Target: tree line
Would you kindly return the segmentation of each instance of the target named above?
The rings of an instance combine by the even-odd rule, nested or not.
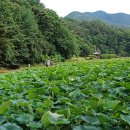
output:
[[[69,30],[64,24],[62,19],[58,17],[58,15],[53,11],[45,8],[43,4],[38,0],[5,0],[0,2],[0,66],[7,66],[18,64],[27,64],[40,63],[45,60],[45,56],[59,56],[63,59],[69,58],[73,56],[74,55],[80,55],[82,50],[82,46],[84,43],[82,39],[75,37],[77,36],[69,31]]]
[[[0,67],[8,67],[14,65],[29,64],[40,63],[44,61],[47,56],[52,57],[60,57],[60,59],[66,59],[70,58],[75,55],[76,56],[86,56],[93,53],[95,46],[99,48],[103,53],[114,53],[120,55],[130,55],[129,49],[130,49],[130,29],[123,29],[107,25],[103,23],[98,21],[90,22],[78,22],[74,20],[70,19],[65,19],[61,18],[52,10],[45,8],[44,4],[41,3],[40,0],[5,0],[0,2]]]
[[[130,56],[130,28],[125,28],[117,26],[110,25],[98,20],[94,21],[84,21],[80,22],[73,19],[67,18],[65,18],[65,23],[66,27],[68,27],[73,33],[77,35],[85,41],[89,46],[97,48],[102,52],[100,53],[111,54],[115,54],[121,56]]]

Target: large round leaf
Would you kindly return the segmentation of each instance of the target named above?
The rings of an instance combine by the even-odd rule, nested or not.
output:
[[[14,125],[16,124],[13,124],[8,123],[1,126],[3,127],[7,130],[22,130],[22,128],[21,128],[18,126]]]
[[[63,117],[65,116],[55,113],[53,113],[49,111],[48,111],[44,114],[43,114],[42,118],[42,122],[44,126],[45,127],[46,127],[52,124],[58,125],[59,124],[69,124],[69,121],[68,120]]]
[[[130,125],[130,115],[121,115],[121,119]]]
[[[89,126],[76,126],[72,129],[75,130],[101,130],[103,129],[99,127]]]
[[[97,117],[93,116],[83,116],[80,118],[88,123],[93,124],[99,124],[100,123]]]

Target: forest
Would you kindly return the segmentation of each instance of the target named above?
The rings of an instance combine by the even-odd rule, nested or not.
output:
[[[130,56],[130,28],[125,28],[117,26],[110,25],[98,20],[96,21],[85,21],[79,22],[73,19],[67,18],[64,20],[66,21],[66,25],[73,33],[77,35],[85,41],[88,45],[92,47],[95,46],[102,52],[100,53],[112,54],[116,54],[120,56]]]
[[[8,67],[13,65],[34,64],[43,63],[47,57],[63,60],[68,59],[74,56],[83,56],[85,57],[91,54],[95,51],[95,48],[97,48],[102,52],[100,53],[105,53],[116,54],[120,56],[130,56],[130,29],[126,28],[117,27],[104,23],[100,21],[87,21],[79,22],[75,20],[66,18],[61,18],[52,10],[45,8],[44,4],[41,3],[40,0],[5,0],[0,2],[0,67]]]

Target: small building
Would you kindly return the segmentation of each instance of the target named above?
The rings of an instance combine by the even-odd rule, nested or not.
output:
[[[96,51],[96,52],[93,53],[94,57],[95,58],[100,59],[101,53]]]

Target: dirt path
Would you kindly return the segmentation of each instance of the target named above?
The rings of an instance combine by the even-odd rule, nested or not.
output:
[[[12,70],[8,70],[2,69],[1,71],[0,69],[0,73],[8,73],[14,71]]]
[[[12,70],[4,69],[0,69],[0,74],[4,74],[9,73],[20,70],[21,69]]]

